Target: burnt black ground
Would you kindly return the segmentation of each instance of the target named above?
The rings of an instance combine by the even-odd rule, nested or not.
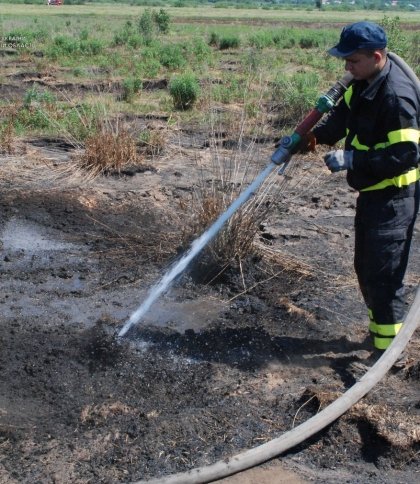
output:
[[[15,156],[0,155],[0,483],[48,483],[123,482],[182,471],[222,459],[277,436],[309,418],[355,382],[366,369],[366,314],[352,269],[353,221],[355,197],[341,175],[329,176],[317,157],[298,160],[299,167],[284,193],[270,199],[271,209],[255,240],[259,247],[255,256],[243,261],[243,273],[233,268],[208,285],[210,268],[197,263],[125,338],[118,342],[114,335],[181,251],[181,234],[191,221],[189,211],[181,209],[199,178],[197,165],[207,167],[206,177],[214,176],[208,166],[211,155],[208,130],[189,125],[167,133],[167,114],[152,116],[127,115],[126,120],[135,135],[145,128],[162,130],[168,138],[163,152],[142,167],[129,167],[119,175],[111,173],[87,183],[85,175],[74,173],[72,144],[68,139],[51,137],[19,140]],[[318,482],[419,482],[419,336],[417,332],[407,351],[412,363],[403,370],[390,373],[359,405],[323,432],[281,457],[281,461],[307,480]],[[22,62],[18,74],[9,77],[0,90],[1,98],[19,101],[40,78],[33,64]],[[420,280],[420,238],[417,224],[407,280],[409,302]],[[254,157],[255,173],[264,166],[272,150],[271,140],[263,138]],[[59,84],[53,84],[77,97],[100,90],[98,84]],[[223,136],[219,149],[238,146],[237,140]],[[147,89],[162,89],[167,85],[164,79],[143,86]],[[3,67],[15,69],[14,59],[2,59]],[[108,92],[117,95],[121,86],[114,83]]]
[[[185,274],[150,314],[148,320],[134,327],[125,339],[117,341],[114,335],[176,256],[180,233],[189,216],[179,211],[179,202],[193,182],[189,155],[164,157],[155,161],[158,170],[117,177],[99,177],[86,186],[70,179],[49,178],[52,168],[41,165],[39,173],[30,152],[18,159],[1,158],[0,344],[0,481],[6,483],[46,483],[125,482],[183,471],[220,460],[274,438],[309,418],[357,381],[364,372],[367,355],[365,312],[352,270],[352,222],[355,194],[346,187],[343,177],[329,177],[315,161],[310,170],[321,178],[312,189],[291,187],[284,201],[278,199],[256,239],[261,247],[258,254],[243,263],[243,278],[237,269],[228,270],[216,283],[201,284],[196,271]],[[324,431],[280,458],[284,464],[312,482],[415,483],[419,477],[419,338],[417,333],[407,350],[413,361],[408,368],[390,374],[357,406]],[[419,235],[417,226],[407,282],[409,300],[419,279]],[[55,155],[61,164],[71,163],[67,153],[56,148]],[[200,308],[191,317],[190,307]]]

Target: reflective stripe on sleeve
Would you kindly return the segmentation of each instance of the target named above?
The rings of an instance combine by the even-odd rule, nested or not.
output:
[[[382,149],[401,142],[412,142],[418,144],[420,140],[420,131],[415,128],[406,128],[404,129],[396,130],[388,133],[387,136],[388,141],[375,144],[373,147],[374,150],[378,149]],[[370,149],[369,146],[360,143],[356,134],[350,144],[356,149],[362,151],[366,151]]]

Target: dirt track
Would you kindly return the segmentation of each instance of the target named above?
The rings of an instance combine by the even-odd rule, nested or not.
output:
[[[21,140],[14,155],[0,155],[0,483],[47,483],[126,482],[178,472],[219,460],[274,438],[318,412],[361,377],[369,363],[366,341],[366,314],[352,269],[353,220],[355,196],[341,175],[330,176],[317,157],[299,159],[283,192],[269,198],[270,210],[255,239],[258,250],[239,268],[228,269],[218,278],[199,260],[155,306],[124,340],[117,343],[113,336],[180,252],[182,233],[191,221],[188,205],[192,187],[199,183],[202,167],[206,177],[212,177],[207,165],[212,153],[206,133],[188,125],[169,133],[165,150],[146,165],[86,181],[86,173],[74,171],[74,150],[65,139],[41,138]],[[287,469],[288,482],[414,483],[419,481],[420,410],[419,383],[420,338],[417,331],[407,351],[412,360],[403,370],[391,372],[367,397],[332,426],[269,465],[240,477],[241,482],[282,482]],[[420,280],[420,236],[417,224],[406,283],[409,301]],[[264,166],[272,149],[272,139],[254,146],[255,173]],[[134,131],[149,123],[158,128],[166,126],[164,119],[127,116],[126,121]],[[15,79],[6,94],[19,96],[28,88]],[[236,139],[224,139],[219,152],[237,149]]]

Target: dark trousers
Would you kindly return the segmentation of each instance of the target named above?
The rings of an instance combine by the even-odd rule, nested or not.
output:
[[[392,188],[387,189],[360,193],[357,202],[355,222],[355,251],[354,264],[361,291],[367,306],[372,312],[372,319],[378,324],[394,324],[402,322],[404,315],[404,296],[403,279],[407,266],[414,225],[419,206],[419,182],[399,190]]]

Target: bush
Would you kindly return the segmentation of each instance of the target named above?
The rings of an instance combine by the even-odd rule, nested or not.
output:
[[[193,73],[185,73],[173,78],[169,84],[169,91],[174,103],[175,108],[183,110],[190,109],[196,101],[200,93],[200,87],[197,79]]]
[[[138,30],[145,40],[146,44],[152,40],[154,32],[154,23],[152,11],[150,9],[146,9],[141,16],[138,22]]]
[[[258,49],[261,49],[269,47],[273,45],[274,44],[273,33],[271,32],[265,31],[261,31],[255,33],[250,36],[249,41],[249,45]]]
[[[79,48],[81,53],[85,55],[91,56],[100,54],[103,50],[104,48],[103,44],[100,40],[96,39],[89,39],[85,40],[81,40]]]
[[[158,31],[165,34],[169,32],[170,22],[170,15],[164,9],[160,9],[159,12],[153,14],[153,19],[157,27]]]
[[[192,46],[190,47],[190,51],[191,57],[190,62],[194,64],[200,64],[204,63],[213,64],[213,51],[206,43],[202,38],[197,37],[192,40]]]
[[[220,50],[224,50],[232,48],[238,48],[240,45],[240,41],[239,37],[235,36],[228,36],[220,38],[219,44],[219,48]]]
[[[38,104],[43,103],[48,104],[52,104],[56,102],[56,97],[51,93],[47,91],[40,91],[35,85],[29,89],[25,93],[23,101],[26,108],[32,104]]]
[[[70,37],[66,36],[59,36],[54,39],[53,47],[57,48],[55,51],[58,55],[72,55],[79,51],[80,45],[78,41]]]
[[[319,47],[319,43],[317,39],[311,36],[304,36],[299,39],[299,46],[304,49]]]
[[[215,32],[211,32],[210,35],[208,42],[209,45],[213,46],[218,47],[220,42],[220,36],[219,34]]]
[[[284,125],[295,125],[314,105],[319,93],[319,79],[316,73],[304,72],[306,73],[297,73],[291,76],[279,75],[274,83],[274,89],[273,93],[274,99],[278,105],[279,113],[279,121]]]
[[[122,100],[126,101],[127,102],[131,102],[136,94],[142,89],[142,83],[140,79],[134,78],[128,78],[123,81],[122,88]]]
[[[406,56],[410,49],[410,45],[407,38],[404,34],[401,27],[399,17],[391,18],[385,15],[380,24],[383,27],[387,34],[388,42],[387,48],[391,51],[398,55],[402,56]]]
[[[167,44],[160,47],[159,52],[159,60],[162,66],[171,69],[177,69],[183,67],[186,63],[186,59],[182,47],[178,44]]]

